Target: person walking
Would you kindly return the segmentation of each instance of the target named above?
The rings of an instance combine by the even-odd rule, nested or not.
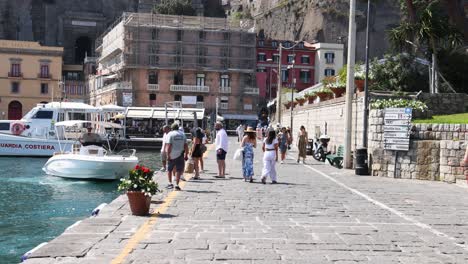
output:
[[[277,175],[275,166],[278,159],[278,140],[276,136],[276,132],[274,130],[270,130],[267,137],[264,141],[262,149],[264,153],[263,160],[262,178],[261,180],[263,184],[266,184],[266,179],[268,176],[272,180],[272,184],[277,184]]]
[[[246,136],[245,134],[239,147],[243,148],[243,151],[242,168],[244,180],[245,181],[253,182],[254,171],[253,167],[254,153],[254,148],[256,148],[257,142],[256,136],[256,132],[252,127],[248,127],[245,131]]]
[[[200,159],[202,159],[203,153],[202,149],[203,143],[202,145],[203,134],[200,127],[195,130],[195,136],[194,134],[193,141],[191,151],[191,156],[193,160],[194,164],[194,169],[195,173],[194,178],[195,180],[200,179],[200,166],[199,168]]]
[[[179,183],[185,167],[185,162],[188,158],[188,146],[186,137],[184,133],[179,130],[179,125],[175,122],[171,127],[172,131],[168,133],[166,145],[166,151],[168,162],[168,169],[167,169],[169,184],[166,188],[174,188],[172,181],[172,176],[174,169],[175,171],[176,181],[175,190],[180,191]]]
[[[241,123],[237,128],[236,130],[238,138],[238,142],[242,141],[242,140],[244,137],[244,127]]]
[[[298,135],[298,145],[297,143],[298,149],[298,153],[297,164],[298,162],[299,164],[301,156],[303,159],[303,164],[305,164],[306,154],[306,149],[308,141],[308,135],[306,131],[304,126],[301,126]]]
[[[161,169],[162,172],[166,172],[167,168],[167,159],[166,146],[167,136],[170,131],[170,127],[167,125],[166,124],[163,128],[162,146],[161,149],[161,157],[162,165],[163,165]]]
[[[202,130],[203,135],[202,142],[202,153],[204,154],[207,150],[206,143],[207,145],[207,136],[206,132]],[[201,172],[204,172],[204,158],[202,154],[202,157],[200,159],[200,164]]]
[[[215,124],[215,128],[217,132],[215,142],[217,159],[218,167],[218,175],[214,177],[217,178],[225,178],[225,170],[226,166],[225,162],[226,156],[228,149],[228,137],[222,123],[218,122]]]
[[[285,127],[282,127],[281,131],[279,135],[279,147],[281,155],[281,162],[279,163],[283,164],[286,156],[286,153],[288,148],[289,140],[289,135]]]

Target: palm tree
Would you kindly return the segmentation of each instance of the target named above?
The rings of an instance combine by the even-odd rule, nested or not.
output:
[[[425,7],[416,11],[416,16],[414,21],[403,21],[400,25],[389,32],[389,38],[393,47],[401,51],[404,50],[410,50],[408,44],[416,45],[418,49],[427,49],[432,55],[433,66],[432,73],[432,92],[438,92],[437,58],[438,49],[443,48],[452,48],[460,46],[463,42],[461,33],[455,27],[450,24],[447,17],[443,15],[439,5],[440,1],[436,0],[431,2]],[[413,0],[405,0],[412,3],[413,5]]]

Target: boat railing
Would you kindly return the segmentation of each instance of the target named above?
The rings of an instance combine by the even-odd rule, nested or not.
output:
[[[117,153],[117,155],[120,155],[124,157],[130,157],[135,156],[136,152],[136,149],[124,149]]]

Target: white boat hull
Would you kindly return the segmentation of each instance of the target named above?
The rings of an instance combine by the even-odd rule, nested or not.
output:
[[[90,179],[113,180],[126,176],[130,170],[136,166],[138,162],[138,158],[135,156],[126,157],[120,156],[91,156],[76,154],[60,154],[51,157],[43,167],[43,171],[50,175],[52,175],[66,178],[83,179]]]
[[[60,142],[56,139],[51,139],[33,138],[21,136],[12,135],[8,134],[0,134],[0,156],[29,156],[48,157],[53,156],[54,153],[62,151],[64,152],[71,151],[74,141],[70,140],[61,140]]]

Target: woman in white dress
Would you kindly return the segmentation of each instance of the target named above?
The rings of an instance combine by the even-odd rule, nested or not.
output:
[[[266,185],[266,178],[269,176],[272,181],[272,185],[277,183],[277,175],[275,166],[278,159],[278,141],[276,136],[276,132],[274,130],[270,130],[266,139],[264,140],[262,149],[264,153],[263,162],[262,179],[262,183]]]

